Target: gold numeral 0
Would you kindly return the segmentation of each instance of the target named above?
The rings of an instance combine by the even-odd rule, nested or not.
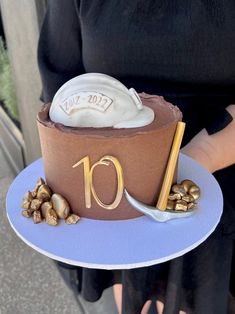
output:
[[[83,163],[84,167],[84,175],[85,197],[85,202],[86,208],[91,208],[91,194],[92,194],[94,198],[99,205],[100,206],[106,209],[111,210],[117,207],[119,204],[121,200],[123,193],[124,186],[123,173],[121,165],[118,160],[118,159],[112,156],[107,155],[103,157],[90,168],[90,160],[88,155],[73,165],[73,169]],[[93,172],[96,166],[101,165],[109,166],[111,161],[112,162],[115,168],[117,176],[117,181],[118,183],[116,196],[114,201],[110,204],[106,204],[101,201],[98,197],[93,183]]]

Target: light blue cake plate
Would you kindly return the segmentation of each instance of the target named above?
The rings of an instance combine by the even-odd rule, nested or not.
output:
[[[9,189],[7,196],[7,213],[10,224],[18,236],[28,245],[37,251],[55,260],[70,264],[89,268],[106,269],[128,269],[153,265],[164,262],[185,254],[199,245],[214,231],[221,217],[223,206],[223,199],[220,187],[214,177],[195,161],[180,153],[179,163],[178,182],[184,179],[192,179],[201,189],[201,197],[198,203],[198,207],[191,217],[173,220],[163,223],[156,222],[145,216],[129,220],[115,221],[94,220],[83,218],[75,225],[68,225],[61,220],[56,227],[48,225],[44,222],[35,225],[32,220],[22,216],[20,205],[24,194],[29,190],[33,189],[38,178],[44,176],[42,160],[37,160],[22,171],[15,179]]]

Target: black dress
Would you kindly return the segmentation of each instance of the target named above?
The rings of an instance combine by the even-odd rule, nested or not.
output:
[[[235,1],[203,0],[188,1],[176,0],[80,0],[50,0],[48,6],[48,10],[42,27],[38,50],[39,64],[43,85],[42,99],[46,102],[52,100],[54,94],[62,84],[73,77],[86,72],[99,72],[108,74],[118,79],[128,87],[133,87],[139,92],[163,95],[167,100],[180,107],[187,125],[184,145],[204,127],[211,134],[223,129],[232,119],[224,108],[235,101]],[[183,309],[189,313],[204,314],[226,314],[232,261],[233,243],[235,232],[235,165],[214,173],[223,191],[225,202],[222,220],[212,235],[197,248],[181,257],[163,264],[139,269],[120,271],[105,271],[74,268],[69,271],[73,280],[71,282],[88,301],[95,301],[102,295],[102,290],[116,282],[123,282],[123,314],[138,314],[147,299],[162,299],[165,303],[164,313],[171,314]],[[231,289],[235,284],[231,281]],[[78,276],[79,284],[75,283]]]

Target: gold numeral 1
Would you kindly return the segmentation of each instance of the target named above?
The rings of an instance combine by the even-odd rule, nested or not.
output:
[[[74,168],[78,166],[82,163],[84,164],[84,178],[85,196],[85,203],[87,208],[91,208],[91,196],[90,179],[90,161],[88,156],[86,156],[75,164],[73,165],[73,169]]]
[[[107,155],[103,157],[90,168],[90,160],[88,156],[85,157],[72,166],[74,168],[78,166],[83,163],[84,165],[84,175],[85,197],[85,202],[86,208],[91,208],[91,194],[92,194],[97,203],[102,207],[109,210],[116,208],[119,204],[121,200],[123,193],[124,186],[123,173],[121,165],[118,160],[118,159],[112,156]],[[109,166],[111,161],[112,162],[115,168],[117,176],[117,184],[118,182],[116,196],[114,200],[111,204],[106,204],[101,201],[98,197],[93,183],[93,172],[96,166],[101,165]]]

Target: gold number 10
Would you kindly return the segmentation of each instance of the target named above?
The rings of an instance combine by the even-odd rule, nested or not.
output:
[[[91,208],[91,194],[92,194],[97,203],[102,207],[109,210],[116,208],[119,204],[121,200],[123,193],[124,184],[122,167],[117,158],[107,155],[103,157],[98,161],[99,162],[94,163],[92,167],[90,167],[90,161],[89,156],[87,156],[80,160],[75,164],[74,163],[73,168],[75,168],[81,164],[83,163],[84,167],[84,177],[85,197],[85,202],[86,208]],[[116,195],[115,200],[110,204],[105,204],[98,198],[93,182],[93,172],[96,166],[101,165],[109,166],[111,161],[112,162],[115,168],[117,176],[117,183],[118,183]]]

